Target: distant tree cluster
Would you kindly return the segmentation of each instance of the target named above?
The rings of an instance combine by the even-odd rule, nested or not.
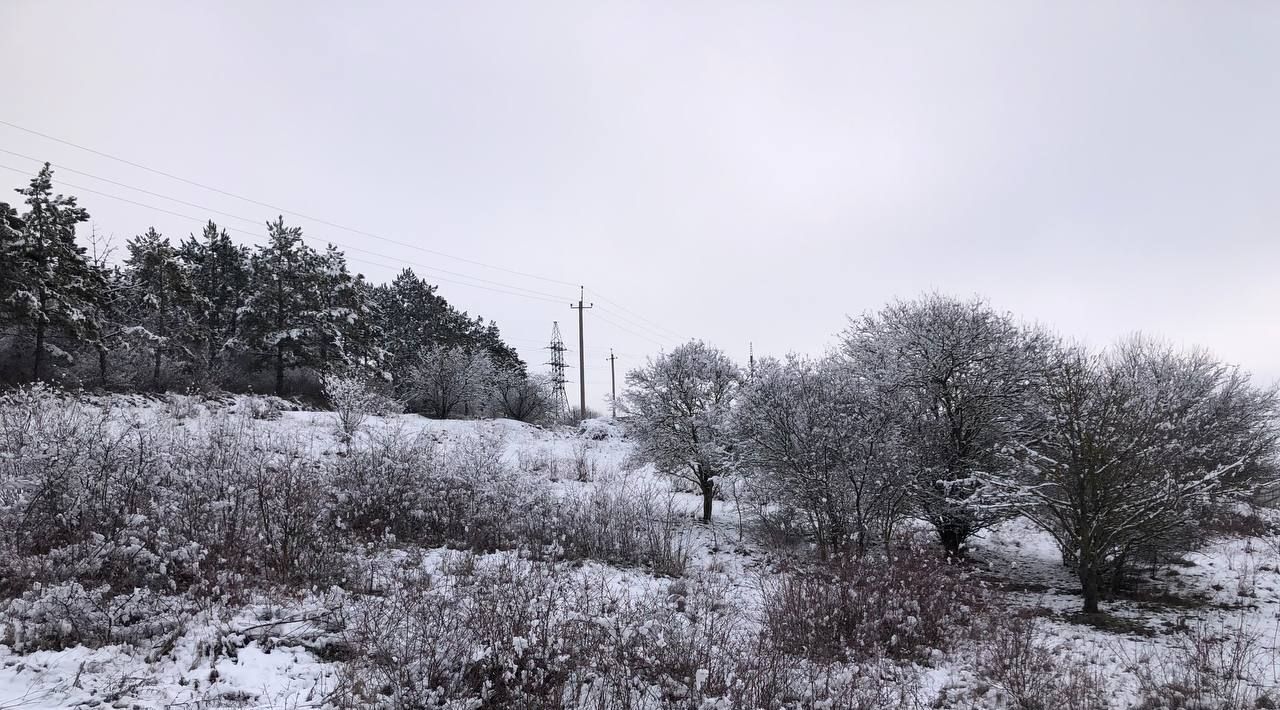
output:
[[[766,359],[746,374],[718,350],[697,340],[664,354],[628,376],[627,407],[638,448],[660,471],[692,481],[704,495],[703,519],[709,521],[720,481],[732,472],[746,477],[761,520],[802,528],[823,554],[863,553],[870,543],[890,540],[894,526],[910,517],[929,523],[946,550],[961,554],[969,537],[999,522],[1021,514],[1052,535],[1081,580],[1086,613],[1097,611],[1099,598],[1133,562],[1189,549],[1208,515],[1263,489],[1276,489],[1279,403],[1276,389],[1252,386],[1247,374],[1200,351],[1183,352],[1154,340],[1134,336],[1100,353],[1068,343],[1041,328],[1024,326],[978,299],[967,301],[934,295],[898,302],[852,320],[832,352],[821,358]]]
[[[392,383],[403,399],[420,402],[442,417],[478,406],[476,382],[460,395],[415,389],[446,352],[457,362],[475,363],[468,375],[485,376],[484,393],[509,389],[525,378],[525,367],[514,349],[504,342],[495,323],[457,310],[436,292],[436,288],[405,268],[390,284],[375,285],[349,270],[344,254],[332,245],[320,252],[304,243],[302,229],[278,219],[267,224],[266,243],[253,249],[237,244],[211,220],[202,232],[176,244],[153,229],[129,240],[123,262],[117,264],[95,239],[93,252],[77,243],[76,229],[90,218],[74,197],[55,194],[48,164],[19,193],[24,199],[18,207],[0,201],[0,379],[10,384],[38,380],[113,390],[252,390],[282,394],[318,394],[322,378],[336,373]]]

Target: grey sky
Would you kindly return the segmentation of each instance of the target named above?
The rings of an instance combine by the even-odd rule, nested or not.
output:
[[[592,401],[609,380],[604,348],[617,347],[623,369],[680,337],[700,336],[745,359],[748,340],[758,353],[819,352],[852,314],[925,290],[987,295],[995,305],[1097,345],[1137,329],[1204,346],[1270,380],[1280,375],[1280,238],[1280,3],[578,3],[82,3],[6,0],[0,4],[0,118],[210,185],[358,229],[484,262],[586,286],[671,332],[642,339],[602,319],[644,332],[632,314],[605,303],[587,314]],[[440,291],[462,308],[495,319],[534,364],[556,318],[576,348],[572,288],[434,256],[294,218],[312,236],[380,253],[377,258],[348,249],[354,268],[383,281],[401,264],[445,269],[552,294],[561,304],[443,283]],[[0,125],[0,147],[264,223],[274,211],[194,188]],[[98,229],[124,239],[152,225],[176,238],[200,228],[190,221],[67,187],[91,210]],[[261,228],[62,171],[63,181],[254,231]],[[0,164],[34,172],[36,163],[0,152]],[[0,169],[1,185],[18,186],[24,176]]]

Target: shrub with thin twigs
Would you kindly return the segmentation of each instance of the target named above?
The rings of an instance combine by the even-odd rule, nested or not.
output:
[[[897,659],[927,660],[933,650],[949,650],[986,603],[986,591],[959,563],[940,554],[933,546],[914,539],[881,555],[841,556],[824,563],[785,573],[766,593],[764,624],[789,654],[820,660],[855,660],[885,656]]]
[[[401,405],[382,393],[365,378],[356,375],[335,373],[325,376],[322,381],[324,395],[330,404],[335,416],[339,433],[348,440],[358,432],[365,421],[371,416],[397,413],[404,409]]]
[[[1279,700],[1268,680],[1273,677],[1275,660],[1270,658],[1260,632],[1252,627],[1241,613],[1236,619],[1219,618],[1213,622],[1204,618],[1193,619],[1177,637],[1174,645],[1163,651],[1130,652],[1124,657],[1130,670],[1137,677],[1143,700],[1139,707],[1145,710],[1169,709],[1174,710],[1249,710],[1253,708],[1274,707]]]
[[[1002,616],[990,614],[976,630],[979,641],[976,663],[979,677],[998,689],[1016,710],[1105,710],[1110,706],[1104,693],[1105,681],[1094,667],[1073,658],[1061,647],[1048,644],[1042,637],[1040,625],[1036,617],[1027,615]]]

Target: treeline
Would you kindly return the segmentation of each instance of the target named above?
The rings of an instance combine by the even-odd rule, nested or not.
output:
[[[323,376],[334,373],[406,385],[425,352],[463,354],[481,357],[495,374],[524,378],[525,366],[514,349],[504,342],[495,323],[454,308],[428,283],[407,268],[390,283],[377,285],[350,271],[343,253],[332,245],[320,252],[305,244],[301,227],[286,225],[282,217],[267,224],[266,243],[253,249],[236,243],[211,220],[201,233],[176,243],[153,229],[128,241],[122,263],[113,263],[109,250],[95,240],[93,252],[77,243],[76,229],[90,218],[74,197],[54,193],[50,166],[46,164],[25,188],[16,190],[24,199],[17,207],[0,201],[0,378],[6,385],[36,380],[108,390],[218,390],[310,395],[319,393]]]
[[[1246,373],[1199,350],[1180,350],[1157,340],[1135,336],[1101,351],[1070,343],[1042,328],[1023,325],[979,300],[965,301],[932,294],[914,301],[901,301],[851,320],[836,348],[821,358],[765,359],[746,372],[717,349],[700,341],[688,343],[627,375],[631,429],[642,452],[663,472],[686,479],[703,494],[705,521],[730,479],[746,485],[740,499],[768,529],[806,537],[825,555],[859,554],[893,539],[895,527],[908,518],[926,522],[949,552],[961,554],[972,536],[1002,521],[1022,515],[1054,537],[1066,563],[1078,572],[1087,613],[1138,563],[1176,556],[1202,541],[1207,523],[1251,498],[1276,496],[1280,404],[1275,387],[1257,388]]]

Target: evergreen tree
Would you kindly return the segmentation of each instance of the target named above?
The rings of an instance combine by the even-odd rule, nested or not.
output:
[[[319,256],[302,241],[302,230],[298,227],[286,227],[281,216],[276,221],[268,223],[268,244],[259,248],[253,256],[249,298],[242,312],[241,334],[243,342],[254,355],[256,366],[270,365],[275,375],[274,392],[279,395],[284,393],[286,369],[317,366],[317,339],[314,327],[314,314],[320,307],[317,293]]]
[[[185,270],[169,240],[151,228],[144,234],[129,241],[126,277],[132,293],[134,332],[143,336],[152,352],[151,387],[157,391],[161,389],[162,363],[166,357],[190,360],[193,354],[188,346],[193,328],[194,293]]]
[[[375,303],[381,318],[384,345],[387,351],[387,366],[395,381],[402,381],[409,368],[416,363],[418,354],[441,341],[442,324],[450,308],[446,301],[436,293],[436,287],[417,277],[411,269],[406,268],[390,283],[374,288]]]
[[[369,291],[362,275],[352,276],[348,269],[344,254],[331,244],[318,258],[317,283],[318,310],[313,314],[314,330],[317,340],[317,367],[323,370],[342,369],[370,364],[370,351],[376,331],[369,331],[372,324],[372,308]]]
[[[197,337],[204,350],[203,358],[207,367],[215,366],[224,353],[235,346],[241,309],[245,303],[250,285],[250,257],[248,248],[233,243],[226,231],[210,220],[199,238],[193,235],[182,243],[178,253],[186,268],[193,288],[195,303],[194,319]]]
[[[95,343],[98,360],[98,379],[100,387],[105,388],[109,387],[109,355],[115,347],[120,344],[126,334],[126,312],[130,303],[129,298],[131,289],[125,274],[118,266],[108,266],[95,262],[92,267],[99,272],[102,289],[92,311],[94,320],[97,324],[98,337]]]
[[[90,266],[98,275],[98,279],[102,287],[90,311],[96,324],[97,338],[94,344],[98,360],[98,384],[104,389],[109,386],[109,356],[111,351],[123,341],[127,328],[127,312],[130,302],[130,288],[124,273],[119,266],[111,263],[112,249],[109,238],[101,238],[94,229],[89,237],[90,249],[87,254]]]
[[[6,202],[0,202],[0,286],[3,290],[0,294],[0,323],[7,327],[13,325],[16,315],[12,298],[17,284],[17,258],[21,247],[22,231],[22,221],[16,209]]]
[[[377,372],[379,376],[385,379],[390,374],[385,370],[390,354],[386,346],[384,329],[385,319],[378,296],[378,288],[361,275],[357,274],[354,286],[361,316],[349,327],[348,340],[353,344],[359,367]]]
[[[100,292],[102,283],[85,258],[85,250],[77,245],[75,239],[76,225],[89,219],[87,211],[77,205],[75,197],[53,194],[51,167],[47,162],[27,186],[16,191],[26,198],[27,212],[22,216],[17,238],[5,248],[4,258],[11,272],[6,291],[7,308],[21,327],[30,329],[34,339],[32,354],[32,378],[38,380],[45,375],[45,359],[48,354],[71,356],[51,341],[62,335],[75,344],[96,339],[96,322],[87,312]],[[6,214],[7,232],[13,229],[12,216]]]
[[[401,379],[417,361],[417,355],[432,347],[456,347],[486,352],[498,372],[525,373],[525,365],[513,348],[503,342],[496,323],[478,317],[473,319],[464,312],[459,311],[436,293],[436,287],[415,275],[411,269],[405,269],[390,284],[376,287],[376,306],[382,320],[382,342],[386,343],[388,368],[395,378]]]
[[[515,350],[503,341],[496,322],[491,320],[477,330],[476,335],[479,345],[488,353],[494,364],[496,369],[500,371],[514,373],[522,375],[526,374],[526,365]]]

